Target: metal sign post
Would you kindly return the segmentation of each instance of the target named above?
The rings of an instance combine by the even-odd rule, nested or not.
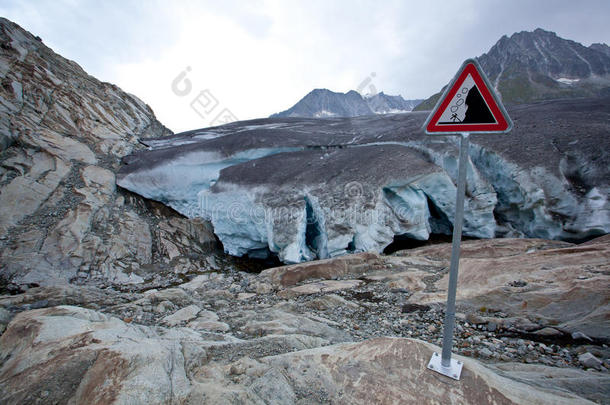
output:
[[[443,331],[442,354],[434,353],[427,368],[459,381],[463,365],[461,362],[451,358],[451,353],[455,320],[455,307],[461,239],[464,215],[464,204],[467,172],[469,137],[470,133],[508,133],[512,128],[512,122],[501,102],[476,60],[468,59],[462,66],[447,88],[424,124],[425,132],[430,135],[460,135],[460,143],[455,215],[449,276],[447,303]]]
[[[451,352],[453,340],[453,333],[455,321],[455,305],[458,275],[459,262],[464,210],[464,203],[467,172],[467,166],[469,142],[469,133],[461,133],[460,145],[456,200],[456,208],[453,232],[452,247],[449,276],[448,292],[443,334],[442,351],[442,355],[440,359],[437,353],[434,353],[428,365],[428,368],[459,381],[463,364],[461,362],[451,358]]]

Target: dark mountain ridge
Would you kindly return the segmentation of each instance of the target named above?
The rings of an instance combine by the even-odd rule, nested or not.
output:
[[[395,96],[388,95],[382,92],[369,96],[361,96],[358,92],[351,90],[346,93],[336,92],[326,89],[314,89],[293,106],[289,109],[272,115],[270,118],[285,117],[317,118],[332,117],[351,117],[367,115],[407,112],[412,110],[423,100],[406,100],[399,95]]]
[[[500,93],[505,104],[518,104],[541,100],[578,97],[591,97],[610,93],[610,48],[605,44],[597,43],[587,47],[574,41],[561,38],[554,33],[539,28],[531,32],[524,31],[513,34],[509,37],[505,35],[486,53],[477,58],[481,66],[495,88]],[[419,105],[416,110],[428,110],[433,108],[441,93],[440,91]]]

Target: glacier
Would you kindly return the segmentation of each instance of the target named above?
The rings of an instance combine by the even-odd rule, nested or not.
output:
[[[420,112],[383,116],[315,119],[279,118],[248,121],[142,141],[148,148],[126,158],[117,175],[117,185],[148,198],[161,202],[187,217],[201,217],[209,221],[226,252],[232,255],[259,258],[275,256],[284,263],[295,263],[364,251],[382,252],[398,237],[424,241],[436,234],[451,235],[455,212],[458,142],[454,137],[426,137],[419,129],[424,117]],[[576,142],[550,120],[548,132],[552,137],[536,138],[526,128],[533,111],[518,109],[513,119],[517,124],[510,135],[472,136],[468,156],[464,227],[464,236],[479,238],[506,236],[572,240],[576,241],[607,233],[610,229],[608,158],[598,144],[607,142],[603,125],[607,125],[607,108],[598,106],[598,121],[589,119],[590,126],[581,122],[579,129],[589,131]],[[548,114],[549,105],[538,105]]]

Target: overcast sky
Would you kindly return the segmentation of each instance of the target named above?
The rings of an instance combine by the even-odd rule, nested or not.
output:
[[[208,126],[220,112],[229,113],[241,120],[266,116],[290,107],[315,87],[344,92],[360,88],[363,93],[375,91],[401,95],[407,99],[425,98],[436,92],[451,79],[463,60],[487,52],[501,36],[538,27],[556,32],[559,36],[589,45],[594,42],[610,43],[610,0],[552,1],[533,0],[387,1],[201,1],[96,1],[54,0],[48,1],[0,0],[0,14],[42,38],[44,43],[63,56],[75,61],[98,79],[114,83],[143,100],[152,107],[160,121],[175,132]],[[198,102],[196,111],[190,107],[194,99]]]

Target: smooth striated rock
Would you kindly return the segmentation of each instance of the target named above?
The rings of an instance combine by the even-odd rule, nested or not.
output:
[[[205,340],[200,333],[188,328],[160,328],[131,324],[99,312],[72,306],[58,306],[51,308],[40,309],[19,313],[0,338],[0,402],[10,404],[43,402],[64,403],[98,403],[119,404],[148,403],[152,404],[185,403],[189,393],[198,382],[193,379],[200,367],[209,361],[210,353],[219,354],[228,349],[255,352],[259,350],[273,353],[310,348],[328,344],[328,340],[314,336],[323,335],[333,340],[340,336],[339,332],[317,321],[285,314],[282,318],[289,323],[284,327],[304,331],[310,335],[293,334],[286,335],[268,334],[245,342],[229,335],[211,334],[212,340]],[[209,332],[201,331],[206,336],[210,336]],[[204,317],[212,316],[204,311]]]
[[[195,305],[191,305],[181,309],[172,314],[167,316],[162,319],[162,323],[163,323],[169,326],[175,326],[180,324],[186,322],[190,321],[197,317],[197,316],[202,309]]]
[[[294,298],[303,295],[332,292],[355,288],[362,284],[362,280],[325,280],[325,281],[310,283],[295,287],[285,289],[278,292],[278,296],[285,298]]]
[[[426,366],[433,352],[441,349],[418,340],[390,338],[379,338],[357,343],[350,343],[262,358],[257,361],[249,359],[227,366],[210,364],[201,368],[195,378],[197,382],[189,396],[190,403],[275,403],[279,404],[312,403],[363,404],[367,403],[384,404],[406,403],[517,404],[587,404],[592,402],[567,392],[532,386],[499,375],[477,362],[460,356],[455,356],[465,364],[460,381],[454,381],[428,370]]]
[[[316,278],[327,279],[331,279],[347,275],[354,276],[362,275],[366,273],[380,268],[384,266],[384,262],[379,255],[367,252],[353,255],[349,255],[332,259],[323,260],[293,265],[277,267],[265,270],[261,273],[261,277],[268,280],[275,285],[286,286],[294,285],[304,280]]]
[[[470,241],[462,241],[460,249],[460,258],[473,258],[490,259],[502,257],[517,256],[549,249],[561,248],[574,246],[573,244],[565,242],[540,239],[514,238],[499,238],[483,241],[478,240]],[[438,263],[440,261],[449,261],[451,254],[450,244],[442,243],[396,252],[394,256],[407,257],[423,257],[432,259]]]
[[[27,216],[33,214],[58,186],[60,182],[69,172],[69,165],[45,152],[27,153],[15,155],[9,164],[19,164],[30,168],[28,173],[17,177],[0,189],[0,235],[5,236],[10,228]]]
[[[570,368],[563,368],[551,367],[539,364],[507,363],[498,363],[490,366],[495,371],[504,376],[542,388],[561,389],[570,391],[577,395],[590,400],[596,403],[604,403],[610,395],[610,378],[606,375],[598,373]]]
[[[117,404],[140,403],[162,403],[185,400],[191,387],[185,368],[184,348],[190,342],[203,342],[200,337],[185,330],[161,331],[157,333],[149,328],[132,325],[94,311],[75,307],[62,306],[20,313],[0,338],[0,356],[2,360],[0,371],[0,401],[9,404],[42,402],[49,403],[110,403]],[[190,351],[190,356],[207,362],[204,348],[197,351]]]
[[[368,281],[380,281],[386,283],[389,289],[403,289],[411,292],[418,291],[425,289],[426,285],[422,279],[430,274],[411,267],[408,271],[399,271],[393,270],[379,271],[372,274],[364,276],[364,279]]]
[[[349,341],[350,337],[347,333],[340,329],[338,325],[327,319],[318,319],[314,316],[299,315],[284,311],[280,309],[273,308],[268,310],[256,313],[245,311],[237,316],[236,320],[242,319],[245,323],[241,329],[245,333],[252,336],[277,335],[293,335],[291,334],[305,335],[322,338],[333,343]]]
[[[485,241],[474,241],[465,243],[464,257],[460,261],[457,294],[457,299],[460,304],[473,309],[485,308],[491,311],[498,311],[515,316],[529,318],[544,326],[551,326],[567,333],[581,332],[594,338],[610,339],[610,303],[609,276],[606,270],[610,257],[610,240],[605,236],[584,244],[556,247],[556,241],[516,241],[508,239]],[[435,282],[433,290],[416,292],[408,300],[414,303],[445,302],[448,275]],[[421,254],[429,258],[436,257],[440,266],[447,266],[451,245],[445,244],[409,253],[413,255]]]
[[[203,254],[207,251],[212,251],[216,244],[216,240],[211,229],[209,224],[198,218],[191,220],[184,218],[174,216],[167,219],[164,218],[159,222],[156,237],[158,241],[158,249],[171,259],[178,257],[191,256],[195,253]]]
[[[123,304],[136,298],[134,295],[121,293],[107,289],[103,290],[95,287],[85,286],[63,285],[56,286],[31,288],[22,294],[8,295],[4,295],[0,296],[0,306],[7,308],[16,308],[20,310],[25,310],[33,308],[43,302],[45,307],[51,307],[61,305],[68,305],[79,306],[87,308],[96,309],[105,306]]]

